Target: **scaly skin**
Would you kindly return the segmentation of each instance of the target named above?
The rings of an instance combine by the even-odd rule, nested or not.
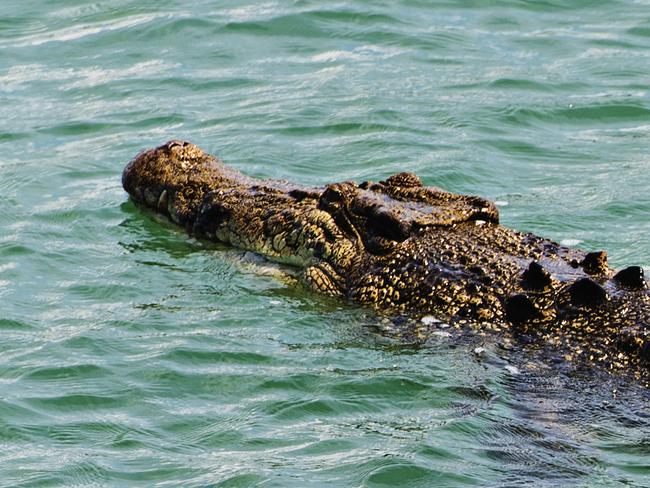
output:
[[[124,168],[122,184],[135,203],[160,213],[199,238],[222,242],[301,267],[303,283],[313,290],[373,305],[393,314],[432,315],[459,328],[471,328],[478,331],[502,331],[553,347],[570,359],[601,364],[608,369],[624,369],[647,378],[650,362],[650,295],[641,267],[630,267],[617,273],[608,266],[605,252],[588,253],[564,247],[532,234],[522,233],[500,226],[498,211],[492,202],[478,197],[458,195],[422,185],[417,175],[400,173],[380,183],[335,183],[322,188],[305,187],[278,180],[255,180],[231,169],[189,142],[171,141],[164,145],[141,153]]]

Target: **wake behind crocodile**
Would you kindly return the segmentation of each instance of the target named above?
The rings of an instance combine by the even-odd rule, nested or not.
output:
[[[139,154],[123,171],[123,186],[137,204],[164,216],[194,236],[262,254],[272,260],[297,266],[299,282],[315,291],[369,305],[392,315],[414,317],[420,336],[424,325],[451,324],[455,329],[504,334],[553,349],[567,359],[582,364],[596,364],[607,371],[622,370],[647,379],[650,357],[650,296],[641,266],[631,266],[617,272],[608,265],[606,252],[587,252],[569,248],[535,235],[507,229],[499,224],[499,213],[494,203],[481,197],[460,195],[424,185],[413,173],[399,173],[379,182],[338,182],[319,189],[277,180],[257,180],[236,172],[189,142],[173,141]]]

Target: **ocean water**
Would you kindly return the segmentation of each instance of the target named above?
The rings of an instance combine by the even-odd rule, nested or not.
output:
[[[0,10],[0,487],[160,486],[209,487],[650,486],[650,393],[633,381],[532,359],[489,342],[479,344],[438,337],[416,346],[381,333],[381,317],[362,307],[318,296],[297,287],[282,269],[238,251],[197,242],[137,211],[120,186],[121,168],[141,150],[174,138],[190,140],[248,174],[317,184],[346,179],[380,179],[403,169],[418,173],[426,183],[497,200],[504,224],[591,250],[606,248],[614,266],[641,265],[650,270],[650,3],[646,0],[394,1],[295,1],[4,0]]]

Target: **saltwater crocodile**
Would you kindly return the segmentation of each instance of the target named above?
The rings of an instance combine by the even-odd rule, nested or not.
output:
[[[459,195],[423,185],[416,175],[404,172],[375,183],[343,181],[318,188],[302,186],[279,180],[258,180],[239,173],[189,142],[173,141],[141,153],[125,167],[121,182],[135,203],[167,217],[197,238],[225,243],[300,267],[302,282],[312,290],[375,306],[395,316],[409,315],[435,324],[441,321],[456,328],[483,332],[500,331],[554,348],[568,359],[603,365],[606,369],[624,369],[646,376],[650,368],[650,294],[641,267],[632,266],[617,272],[608,266],[606,253],[571,249],[532,234],[514,231],[499,225],[499,212],[493,203],[480,197]]]

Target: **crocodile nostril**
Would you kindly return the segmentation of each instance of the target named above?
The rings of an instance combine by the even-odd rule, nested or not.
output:
[[[189,143],[185,141],[177,140],[169,140],[165,145],[165,147],[169,150],[173,149],[175,147],[182,147],[180,148],[186,147]]]
[[[412,173],[408,172],[402,172],[393,175],[387,178],[383,183],[388,186],[409,188],[422,187],[423,185],[421,179],[416,175]]]

